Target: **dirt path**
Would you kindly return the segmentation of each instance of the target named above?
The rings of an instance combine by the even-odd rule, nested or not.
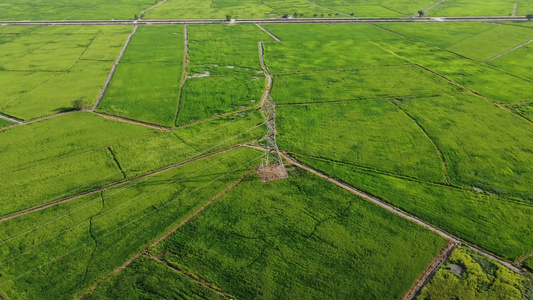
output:
[[[176,226],[154,242],[144,250],[131,258],[122,265],[111,272],[79,297],[76,299],[82,299],[97,288],[108,279],[126,268],[143,254],[168,266],[185,275],[197,282],[209,288],[226,297],[231,298],[229,295],[214,287],[203,280],[199,280],[176,269],[166,262],[158,259],[148,254],[150,249],[158,245],[169,236],[187,223],[203,211],[221,197],[241,182],[244,178],[254,171],[250,170],[234,182],[231,184],[205,204],[190,215]]]
[[[96,112],[94,113],[105,118],[111,120],[127,123],[138,125],[150,128],[159,130],[168,131],[172,130],[172,128],[162,126],[148,123],[144,122],[116,116],[106,114],[104,113]]]
[[[485,61],[483,62],[485,63],[489,62],[498,58],[508,53],[520,48],[533,42],[533,39],[532,39],[515,47],[500,54],[496,56]]]
[[[106,190],[124,185],[133,181],[153,176],[164,172],[170,170],[201,160],[223,153],[228,152],[237,148],[241,145],[235,145],[235,146],[204,155],[191,159],[154,171],[148,173],[115,183],[107,185],[103,187],[60,200],[23,210],[16,213],[1,217],[0,218],[0,223],[21,216],[38,211],[39,211],[64,203],[90,195],[101,192]]]
[[[292,19],[270,18],[240,19],[235,19],[234,24],[253,24],[257,23],[266,24],[288,24],[309,23],[320,24],[343,23],[370,23],[374,22],[389,23],[428,22],[522,22],[527,21],[526,16],[464,16],[462,17],[440,17],[436,18],[430,17],[422,17],[418,18],[408,17],[366,17],[332,18],[296,18]],[[69,26],[92,25],[165,25],[188,24],[229,24],[225,19],[167,19],[163,20],[73,20],[23,21],[0,21],[0,25],[24,25],[33,26],[54,25]]]
[[[448,259],[452,252],[459,244],[453,241],[449,241],[443,249],[433,260],[422,274],[415,282],[415,283],[408,292],[404,295],[403,300],[410,300],[415,298],[426,284],[429,282],[440,268],[444,262]]]
[[[118,57],[114,63],[111,69],[107,79],[96,101],[91,110],[91,111],[95,111],[100,103],[108,87],[116,69],[116,68],[120,61],[133,35],[137,31],[138,27],[139,26],[135,24],[133,30],[128,37]]]
[[[519,1],[515,2],[511,16],[515,16],[517,15],[517,11],[518,5],[519,3],[517,2]]]
[[[139,19],[142,19],[147,11],[149,11],[161,5],[167,1],[168,0],[163,0],[159,2],[158,2],[154,5],[142,11],[139,16]]]
[[[264,91],[260,102],[260,106],[262,109],[267,99],[269,98],[271,90],[273,83],[273,79],[266,66],[264,59],[264,53],[263,42],[259,42],[259,52],[262,69],[266,79]]]
[[[255,25],[259,27],[262,30],[271,36],[275,41],[280,42],[281,42],[281,40],[271,32],[259,24],[257,22]]]
[[[218,287],[196,276],[194,276],[182,270],[171,264],[156,257],[150,255],[146,255],[150,258],[166,266],[176,272],[181,274],[182,275],[187,277],[193,281],[207,288],[212,290],[221,296],[222,296],[228,299],[232,299],[232,300],[236,299],[235,297],[228,294]]]
[[[324,9],[335,12],[336,13],[341,14],[347,16],[351,16],[347,13],[346,13],[333,9],[327,7],[316,3],[310,0],[305,0],[309,3],[316,6],[321,8]]]
[[[441,4],[446,0],[441,0],[424,9],[422,11],[425,13],[430,10],[439,5]],[[415,15],[418,16],[418,14]]]
[[[182,77],[180,81],[180,89],[178,99],[178,106],[176,112],[175,120],[174,122],[175,126],[177,126],[178,118],[182,100],[183,93],[183,89],[187,78],[187,74],[189,65],[189,52],[188,33],[187,24],[185,24],[184,27],[184,56],[182,72]]]

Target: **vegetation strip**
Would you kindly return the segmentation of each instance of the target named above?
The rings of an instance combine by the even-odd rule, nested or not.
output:
[[[416,281],[409,291],[404,295],[403,300],[408,300],[415,299],[421,290],[432,278],[449,257],[453,251],[460,244],[455,241],[449,241],[443,249],[434,259],[428,266],[422,274]]]
[[[92,191],[87,192],[71,197],[50,203],[40,206],[35,207],[18,212],[14,214],[8,215],[0,218],[0,223],[17,217],[58,205],[64,203],[90,195],[97,193],[116,187],[121,186],[127,183],[140,179],[147,178],[178,167],[183,166],[196,161],[201,160],[223,153],[228,152],[235,149],[241,145],[237,145],[232,147],[208,154],[204,155],[166,167],[165,168],[142,175],[136,177],[112,184],[106,186]]]
[[[138,27],[139,26],[135,25],[133,30],[128,37],[118,57],[114,63],[111,69],[107,79],[95,103],[91,109],[93,111],[95,111],[100,103],[110,83],[114,73],[120,61],[123,56],[126,49],[133,35],[137,31]]]
[[[144,250],[134,256],[118,268],[114,270],[96,284],[90,288],[77,299],[83,299],[85,296],[93,291],[104,282],[111,277],[127,267],[143,254],[148,253],[149,249],[156,246],[173,233],[188,222],[199,214],[218,199],[242,181],[245,177],[249,175],[253,170],[247,172],[236,181],[231,184],[205,204],[189,216],[178,225],[172,229],[162,237],[157,240]],[[207,283],[196,280],[194,280],[210,288],[215,289],[210,285],[205,285]],[[224,293],[217,290],[217,292]],[[173,267],[169,265],[169,267]],[[186,273],[180,272],[184,274]]]

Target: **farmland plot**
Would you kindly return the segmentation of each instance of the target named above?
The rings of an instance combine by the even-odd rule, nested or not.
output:
[[[284,42],[290,41],[291,42],[329,41],[334,40],[354,40],[360,42],[375,40],[392,40],[397,38],[396,36],[369,24],[265,24],[264,27],[272,32]]]
[[[95,0],[83,1],[79,0],[71,1],[59,0],[61,1],[31,0],[3,0],[0,6],[3,13],[2,20],[61,20],[65,19],[74,20],[81,20],[94,19],[98,20],[113,19],[131,19],[143,9],[153,5],[153,1],[147,0],[121,1],[113,1]]]
[[[21,36],[10,42],[0,44],[0,51],[4,54],[0,59],[0,66],[2,74],[2,85],[6,84],[6,92],[0,96],[0,111],[22,119],[28,120],[73,109],[71,102],[75,100],[82,100],[87,107],[94,102],[104,84],[108,73],[111,68],[111,61],[115,59],[120,50],[116,45],[119,41],[124,41],[127,35],[126,26],[109,27],[97,26],[88,28],[65,26],[49,26],[37,29]],[[101,55],[95,56],[94,53],[106,47],[112,39],[112,46]],[[94,61],[95,57],[99,60],[104,61]]]
[[[533,39],[533,29],[525,28],[516,26],[500,25],[492,29],[481,33],[451,46],[447,48],[449,50],[464,56],[480,61],[484,61],[513,48],[523,43]]]
[[[58,74],[49,80],[18,97],[15,101],[11,102],[3,107],[2,111],[8,114],[13,115],[26,120],[33,119],[45,115],[50,115],[72,110],[72,101],[77,100],[81,100],[85,102],[87,107],[96,100],[112,65],[112,62],[80,61],[68,72]]]
[[[120,162],[126,175],[132,177],[152,171],[193,158],[233,146],[239,143],[248,142],[259,139],[264,135],[265,129],[262,125],[264,118],[259,111],[250,110],[225,117],[194,125],[189,127],[177,129],[172,132],[159,133],[147,136],[137,140],[128,141],[111,146],[113,151]]]
[[[98,108],[98,111],[127,118],[165,126],[173,126],[178,104],[180,90],[179,88],[181,76],[184,52],[184,41],[183,26],[141,26],[133,36],[129,45]]]
[[[412,63],[418,64],[423,66],[480,94],[498,102],[505,103],[519,102],[524,101],[533,100],[533,85],[530,81],[512,75],[487,65],[478,63],[447,51],[441,50],[422,43],[410,42],[403,40],[397,40],[385,43],[380,41],[376,44],[385,49],[393,53],[402,57]]]
[[[216,285],[226,292],[238,298],[304,298],[369,299],[398,298],[404,293],[433,257],[445,244],[444,240],[426,230],[368,203],[322,179],[301,170],[293,170],[287,180],[262,183],[255,174],[249,176],[215,203],[205,212],[174,233],[161,244],[152,250],[152,254],[162,255],[167,262],[184,271]]]
[[[533,192],[530,188],[533,184],[533,167],[529,164],[523,163],[533,159],[533,124],[504,109],[498,107],[480,97],[466,94],[457,94],[438,97],[400,100],[396,101],[400,107],[410,114],[435,139],[448,163],[448,167],[452,183],[470,189],[479,189],[502,196],[519,198],[529,201],[533,201]]]
[[[133,129],[138,126],[110,121],[102,122],[102,118],[87,114],[76,114],[83,116],[88,123],[93,122],[100,125],[116,125],[106,130],[107,137],[103,136],[100,141],[85,141],[87,139],[98,135],[85,129],[74,126],[68,130],[54,134],[41,134],[43,129],[49,130],[50,126],[36,126],[40,123],[35,123],[33,128],[20,127],[2,132],[8,141],[25,134],[26,140],[18,140],[6,148],[5,162],[7,168],[0,174],[0,199],[10,199],[9,203],[4,204],[0,210],[0,215],[10,214],[25,209],[57,201],[113,183],[137,176],[223,149],[226,149],[240,142],[247,142],[260,138],[264,132],[260,112],[244,112],[240,114],[185,128],[172,132],[162,132],[154,134],[143,128],[136,135],[131,133],[119,139],[110,134],[119,134],[122,130]],[[42,144],[42,153],[33,154],[35,150],[26,146],[34,142]],[[19,152],[13,151],[13,147],[24,147],[28,150]],[[12,159],[23,153],[26,154],[18,159]],[[113,141],[111,146],[102,146]],[[51,140],[52,136],[59,140]]]
[[[298,153],[341,161],[347,163],[397,174],[421,178],[430,181],[445,182],[443,167],[437,150],[431,141],[417,125],[417,124],[392,104],[384,100],[369,100],[341,103],[297,106],[283,106],[277,108],[278,120],[278,125],[280,133],[278,140],[279,146],[291,153]]]
[[[265,83],[260,61],[258,43],[260,41],[269,41],[273,39],[260,29],[253,25],[228,26],[214,25],[197,25],[189,27],[189,64],[188,77],[183,88],[183,94],[178,114],[177,125],[182,125],[258,104],[264,89]]]
[[[395,206],[467,241],[507,259],[513,260],[533,251],[533,209],[531,205],[481,193],[466,190],[383,174],[347,165],[301,155],[297,155],[296,158],[318,170],[388,202]]]
[[[73,156],[38,165],[22,170],[0,175],[0,199],[6,200],[0,208],[0,217],[9,214],[22,210],[56,201],[118,181],[124,178],[118,167],[115,163],[111,154],[107,149],[102,149]]]
[[[403,35],[441,48],[445,48],[485,31],[490,30],[498,25],[487,23],[418,23],[378,23],[379,26]]]
[[[299,42],[288,42],[265,44],[266,62],[269,70],[274,73],[282,72],[301,71],[330,70],[371,66],[396,65],[406,64],[406,61],[396,56],[392,55],[370,42],[361,42],[353,40],[334,40],[326,42],[311,41]]]
[[[105,119],[99,116],[88,113],[71,113],[35,123],[0,131],[0,139],[2,143],[0,147],[0,162],[1,166],[0,175],[75,155],[90,151],[123,141],[137,138],[154,132],[154,130],[139,126]]]
[[[514,74],[528,79],[533,81],[533,65],[525,62],[533,62],[533,43],[523,46],[508,53],[494,60],[492,60],[489,64],[506,71],[510,72]]]
[[[84,291],[175,226],[221,191],[259,163],[260,153],[249,149],[242,148],[231,152],[225,153],[172,170],[107,191],[3,222],[0,228],[0,236],[3,242],[0,247],[3,258],[0,268],[2,276],[0,280],[1,294],[2,298],[70,299],[78,296]]]
[[[225,19],[228,14],[234,18],[261,18],[281,15],[272,8],[262,4],[258,1],[250,0],[219,0],[215,1],[207,0],[169,0],[164,4],[146,13],[147,18],[156,19],[167,19],[182,18],[189,19],[212,18]]]
[[[427,16],[507,16],[511,14],[516,1],[512,0],[482,0],[484,1],[476,0],[453,0],[451,1],[446,1],[440,4],[431,10],[427,12]]]
[[[290,74],[275,74],[274,83],[271,96],[275,99],[277,104],[293,103],[322,102],[345,100],[366,99],[385,97],[393,97],[431,95],[460,91],[459,88],[429,72],[413,65],[409,66],[399,66],[368,68],[340,71],[332,71],[310,72]]]

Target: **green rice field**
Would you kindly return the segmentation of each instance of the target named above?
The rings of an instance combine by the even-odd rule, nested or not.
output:
[[[416,16],[437,1],[345,0],[253,0],[84,1],[0,0],[0,261],[0,299],[404,299],[416,294],[418,299],[533,299],[533,107],[532,22],[507,18],[485,22],[456,19],[450,23],[437,16],[505,16],[530,14],[531,1],[490,0],[486,1],[445,0],[424,13],[429,19]],[[294,23],[281,15],[297,18],[403,17],[366,23]],[[5,23],[12,20],[136,20],[95,24]],[[242,18],[272,18],[272,24],[238,23]],[[159,23],[149,19],[191,19]]]

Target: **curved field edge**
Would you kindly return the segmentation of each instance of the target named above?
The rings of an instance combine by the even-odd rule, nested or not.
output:
[[[299,153],[336,160],[364,167],[381,170],[396,174],[420,178],[432,182],[446,182],[442,163],[437,149],[430,138],[413,121],[394,105],[385,100],[369,100],[299,106],[277,106],[277,122],[280,133],[278,137],[279,147],[289,152]]]

